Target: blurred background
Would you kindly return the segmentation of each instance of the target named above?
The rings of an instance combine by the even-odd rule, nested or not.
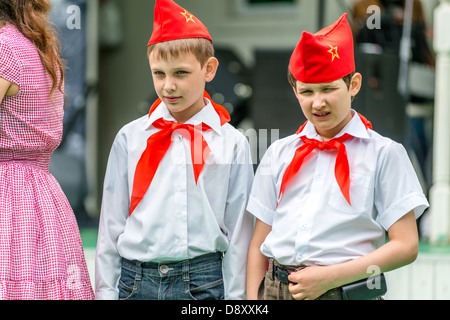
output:
[[[199,18],[209,28],[220,64],[217,77],[206,87],[213,99],[227,108],[232,117],[232,123],[253,139],[251,143],[255,168],[267,148],[274,140],[294,133],[305,119],[286,77],[289,58],[303,31],[314,33],[338,19],[346,11],[354,33],[357,70],[363,74],[363,88],[353,103],[353,108],[367,117],[373,124],[375,130],[403,144],[407,149],[425,192],[428,196],[432,184],[433,148],[433,123],[435,92],[435,74],[436,56],[433,50],[433,14],[440,0],[179,0],[175,1]],[[64,138],[51,163],[51,170],[62,186],[76,214],[91,271],[95,249],[104,175],[110,149],[115,136],[122,126],[147,113],[156,96],[146,54],[146,46],[152,32],[154,0],[50,0],[53,4],[52,19],[58,28],[67,66],[66,89],[69,100],[64,121]],[[450,298],[450,282],[444,275],[450,268],[450,247],[446,245],[432,245],[428,242],[429,232],[428,212],[418,221],[421,235],[421,253],[417,262],[394,272],[396,276],[391,276],[390,298],[411,299],[429,299]]]

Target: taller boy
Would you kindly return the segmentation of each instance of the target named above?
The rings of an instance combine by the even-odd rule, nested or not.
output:
[[[154,30],[148,45],[148,54],[155,90],[159,97],[150,110],[150,114],[130,123],[120,130],[113,144],[105,178],[96,263],[96,299],[245,299],[246,257],[253,227],[251,215],[244,212],[253,177],[253,168],[247,139],[229,124],[229,116],[224,108],[214,103],[204,91],[206,82],[213,81],[218,64],[207,28],[193,15],[170,0],[156,0]]]

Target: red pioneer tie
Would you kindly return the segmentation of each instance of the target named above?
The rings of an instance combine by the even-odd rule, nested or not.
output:
[[[290,182],[300,169],[305,158],[309,154],[315,149],[324,150],[337,150],[337,154],[335,166],[335,177],[342,193],[349,204],[351,205],[349,192],[350,182],[350,174],[346,148],[343,142],[353,137],[347,133],[342,136],[328,141],[320,141],[312,139],[309,139],[302,135],[301,139],[305,143],[297,149],[291,162],[285,172],[282,180],[278,202],[280,203],[287,187]],[[358,114],[365,125],[367,129],[372,129],[371,123],[361,115]],[[299,130],[297,134],[302,131],[306,124],[306,122]]]
[[[129,216],[134,210],[142,199],[147,191],[162,159],[171,145],[173,132],[177,131],[186,138],[191,141],[191,155],[195,180],[196,184],[205,163],[205,159],[209,156],[210,150],[201,132],[212,130],[211,128],[203,123],[197,126],[168,121],[161,118],[153,122],[152,126],[161,130],[148,138],[146,147],[137,164],[134,177],[132,195],[131,193]],[[205,91],[204,97],[210,99],[213,106],[220,118],[222,125],[230,121],[230,116],[224,107],[214,103]],[[161,102],[159,98],[152,106],[150,110],[151,115]]]

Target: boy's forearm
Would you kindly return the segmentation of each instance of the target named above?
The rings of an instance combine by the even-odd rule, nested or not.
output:
[[[254,233],[249,247],[247,265],[247,300],[258,300],[258,289],[262,279],[264,278],[267,266],[268,259],[261,253],[260,249],[262,244],[267,236],[271,230],[271,226],[264,223],[258,219],[256,221]]]
[[[267,263],[267,258],[260,253],[259,247],[251,246],[250,247],[248,255],[247,272],[247,300],[258,300],[258,289],[261,282],[265,275]]]
[[[381,273],[390,271],[406,265],[414,261],[410,255],[405,255],[402,248],[402,245],[394,242],[390,242],[369,254],[363,257],[337,265],[330,266],[329,270],[333,281],[330,282],[330,289],[334,288],[375,275],[374,272],[378,271]]]

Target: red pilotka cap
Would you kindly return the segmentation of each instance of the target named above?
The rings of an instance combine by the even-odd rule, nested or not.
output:
[[[335,81],[342,78],[355,71],[355,66],[353,36],[350,26],[347,20],[347,12],[340,17],[338,21],[314,34],[304,32],[291,57],[289,66],[292,74],[296,79],[304,83],[325,83]]]
[[[174,40],[190,38],[205,38],[211,41],[213,41],[205,25],[200,20],[183,8],[171,0],[156,0],[154,12],[154,23],[153,32],[149,42],[148,47],[152,44]]]

